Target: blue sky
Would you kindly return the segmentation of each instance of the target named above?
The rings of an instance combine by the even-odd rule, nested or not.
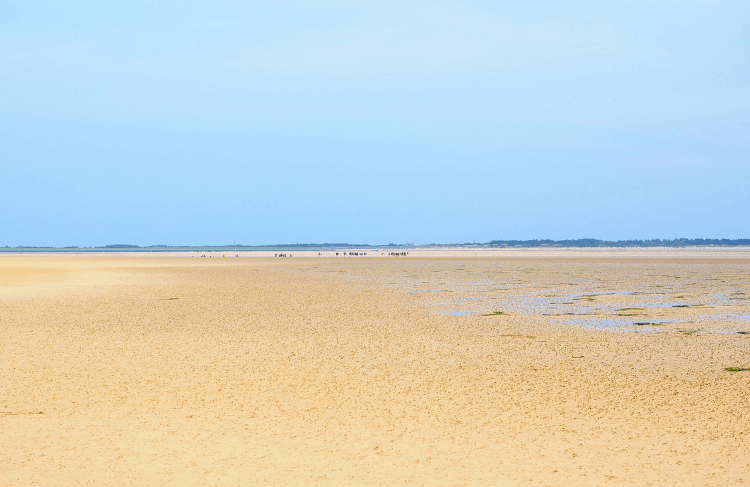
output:
[[[741,1],[501,2],[185,1],[57,2],[0,0],[0,245],[193,244],[331,242],[455,242],[542,238],[749,238],[750,231],[750,3]]]

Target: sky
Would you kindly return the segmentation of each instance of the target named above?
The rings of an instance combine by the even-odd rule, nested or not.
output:
[[[508,239],[553,239],[750,238],[750,2],[717,0],[564,2],[430,1],[126,1],[0,1],[0,246],[94,246],[120,243],[142,245],[200,245],[346,242],[355,243],[451,243]]]

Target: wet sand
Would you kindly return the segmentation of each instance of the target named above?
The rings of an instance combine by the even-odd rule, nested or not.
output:
[[[172,255],[0,255],[0,485],[473,485],[741,485],[750,483],[750,372],[727,372],[728,367],[750,367],[750,313],[750,256],[746,250],[600,252],[511,251],[483,254],[410,251],[410,257],[324,257],[294,252],[294,259],[254,256],[201,258]]]

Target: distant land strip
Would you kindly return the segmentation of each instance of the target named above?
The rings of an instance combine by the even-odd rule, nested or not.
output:
[[[79,247],[75,246],[61,247],[10,246],[0,247],[0,253],[37,252],[153,252],[228,251],[236,249],[238,251],[300,250],[329,250],[345,248],[378,248],[382,249],[395,248],[427,248],[458,247],[491,249],[496,248],[582,248],[615,247],[627,248],[644,247],[669,247],[673,248],[688,247],[731,247],[750,246],[750,239],[685,239],[619,240],[615,241],[588,238],[584,239],[560,240],[543,239],[538,240],[492,240],[486,243],[458,243],[448,244],[434,243],[418,245],[411,243],[399,244],[393,243],[376,245],[343,243],[309,243],[262,245],[246,245],[234,244],[215,246],[177,246],[161,245],[141,246],[129,244],[116,244],[94,247]]]
[[[227,245],[187,246],[178,246],[160,245],[142,246],[127,244],[115,244],[103,246],[84,247],[72,246],[61,247],[11,246],[0,247],[0,253],[49,252],[167,252],[234,251],[260,251],[283,250],[316,250],[320,251],[341,248],[372,248],[376,247],[385,248],[389,247],[402,248],[406,246],[395,244],[376,246],[365,244],[331,243],[318,244],[317,243],[304,244],[252,245],[231,244]]]
[[[682,238],[678,239],[628,240],[621,240],[615,241],[592,239],[588,238],[586,239],[564,240],[492,240],[486,245],[490,247],[526,247],[530,248],[535,247],[682,247],[705,246],[750,246],[750,239],[688,239]]]

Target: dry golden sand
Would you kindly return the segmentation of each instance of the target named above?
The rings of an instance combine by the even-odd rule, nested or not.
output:
[[[746,254],[691,253],[553,254],[436,254],[444,257],[203,258],[170,256],[0,256],[0,485],[396,485],[729,485],[750,483],[750,372],[726,372],[725,367],[750,367],[750,336],[737,333],[750,330],[750,260]],[[634,322],[669,321],[663,326],[635,326]],[[673,308],[678,303],[706,305]],[[499,310],[508,315],[481,316]]]

